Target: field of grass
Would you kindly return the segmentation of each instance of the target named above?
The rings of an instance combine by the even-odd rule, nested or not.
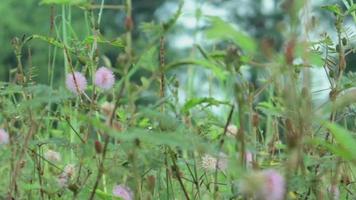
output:
[[[204,37],[204,43],[195,43],[184,56],[169,46],[171,31],[177,31],[177,20],[184,15],[183,1],[175,8],[175,12],[158,22],[134,23],[131,0],[119,1],[123,4],[108,4],[104,1],[70,0],[42,0],[39,5],[49,9],[49,30],[47,35],[37,33],[13,36],[12,43],[15,61],[8,71],[8,80],[0,80],[0,199],[13,200],[99,199],[148,200],[189,199],[245,199],[268,200],[299,199],[356,199],[356,75],[345,57],[355,51],[356,4],[346,0],[316,8],[328,14],[334,27],[322,32],[318,29],[314,18],[308,15],[307,1],[286,0],[281,6],[286,18],[280,29],[282,47],[277,49],[267,41],[261,41],[237,27],[235,23],[217,16],[195,14],[204,25],[192,35]],[[122,34],[108,38],[101,30],[104,12],[111,9],[123,14]],[[49,66],[40,66],[31,56],[39,53]],[[80,16],[80,23],[72,24],[72,16]],[[32,46],[41,44],[43,48],[34,52]],[[47,78],[38,80],[38,74]],[[319,81],[324,77],[326,84]]]

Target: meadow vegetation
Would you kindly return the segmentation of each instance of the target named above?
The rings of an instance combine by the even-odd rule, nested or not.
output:
[[[52,199],[101,199],[105,200],[118,199],[128,200],[137,199],[247,199],[270,200],[297,199],[356,199],[356,75],[346,57],[355,52],[356,3],[346,0],[313,8],[326,13],[334,27],[320,32],[316,18],[311,16],[307,1],[286,0],[279,5],[285,17],[280,29],[281,48],[276,49],[270,41],[257,39],[228,20],[215,16],[194,14],[205,25],[197,31],[204,37],[205,43],[195,43],[186,57],[169,56],[168,36],[184,13],[184,1],[180,1],[174,12],[160,21],[148,21],[135,24],[131,0],[121,1],[122,4],[109,4],[104,1],[74,0],[42,0],[38,6],[48,8],[43,18],[49,19],[48,34],[39,33],[14,35],[11,43],[15,60],[9,68],[7,78],[0,81],[0,195],[0,199]],[[120,35],[105,34],[101,30],[105,12],[112,9],[124,15]],[[319,91],[314,91],[315,77],[327,77],[327,87]],[[31,56],[38,53],[47,64],[39,66]],[[73,16],[79,16],[79,22],[72,23]],[[326,98],[320,98],[319,93],[327,91]],[[138,41],[145,46],[141,49],[135,45]]]

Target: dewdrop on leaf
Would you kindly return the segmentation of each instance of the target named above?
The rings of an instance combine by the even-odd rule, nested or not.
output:
[[[109,69],[105,67],[101,67],[96,71],[95,75],[95,79],[94,82],[96,86],[104,90],[108,90],[112,88],[115,82],[115,77],[112,71]]]
[[[82,73],[78,72],[73,72],[75,73],[70,73],[66,75],[66,85],[69,90],[75,94],[79,95],[77,94],[83,93],[87,86],[87,81],[85,77]]]

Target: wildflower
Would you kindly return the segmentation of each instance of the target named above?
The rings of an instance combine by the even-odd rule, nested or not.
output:
[[[225,154],[221,152],[219,155],[218,162],[218,169],[222,170],[226,170],[228,166],[228,160],[226,155]]]
[[[340,192],[338,187],[336,186],[338,185],[332,185],[328,187],[327,190],[329,198],[329,199],[334,200],[339,200],[340,196]]]
[[[57,181],[58,185],[62,188],[64,188],[68,186],[68,183],[69,181],[67,176],[63,176],[63,174],[61,174],[57,179]]]
[[[266,200],[280,200],[284,199],[285,187],[285,183],[284,178],[281,174],[274,170],[266,170],[262,172],[262,173],[265,179],[265,183],[263,189],[262,194],[265,199]]]
[[[285,181],[283,176],[281,174],[274,170],[269,169],[271,170],[260,171],[262,172],[257,172],[248,176],[246,179],[241,182],[239,187],[242,194],[249,195],[256,199],[267,200],[282,200],[284,199],[285,189]]]
[[[114,109],[115,108],[115,104],[113,103],[108,102],[104,102],[101,106],[101,108],[102,112],[106,115],[105,116],[109,117]]]
[[[226,135],[230,137],[236,137],[236,136],[238,132],[238,128],[234,125],[230,124],[229,126],[228,124]]]
[[[125,200],[133,200],[134,198],[133,192],[132,192],[130,188],[124,185],[120,185],[122,184],[114,186],[113,190],[113,194],[115,197],[119,197]]]
[[[216,158],[210,155],[206,154],[202,157],[201,165],[203,169],[208,170],[215,170],[216,166],[217,160]]]
[[[66,165],[64,169],[62,174],[68,177],[72,177],[74,174],[75,170],[75,166],[73,164],[70,164]]]
[[[44,155],[45,158],[50,161],[55,162],[59,162],[61,159],[61,157],[60,153],[52,150],[48,150]]]
[[[57,182],[59,186],[63,188],[66,187],[67,187],[71,177],[74,175],[75,167],[73,164],[69,164],[65,166],[62,173],[61,173],[57,179]]]
[[[87,86],[87,81],[85,77],[82,73],[78,72],[73,72],[75,73],[71,73],[67,74],[66,79],[66,85],[68,89],[72,92],[76,94],[78,94],[83,93]]]
[[[202,158],[201,164],[202,168],[206,170],[213,171],[217,168],[216,167],[221,170],[226,170],[227,168],[228,162],[225,154],[221,153],[220,152],[219,158],[217,158],[208,154],[205,154]]]
[[[95,149],[97,154],[101,154],[103,150],[103,149],[102,145],[100,141],[96,140],[94,144]]]
[[[245,153],[245,157],[246,165],[248,168],[251,168],[253,164],[253,155],[250,151],[246,151]]]
[[[9,142],[9,135],[4,129],[0,129],[0,145],[4,144],[8,144]]]
[[[96,71],[95,76],[95,85],[104,90],[107,90],[112,88],[115,82],[115,77],[112,71],[109,69],[105,67],[101,67]]]

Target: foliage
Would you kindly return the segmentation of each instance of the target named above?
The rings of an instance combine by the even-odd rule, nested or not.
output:
[[[179,20],[184,14],[183,1],[179,4],[172,15],[165,18],[162,23],[154,21],[137,25],[133,23],[133,1],[127,0],[123,5],[99,4],[87,1],[43,0],[39,6],[54,9],[60,13],[46,12],[43,16],[54,17],[53,32],[49,33],[30,27],[18,32],[34,32],[12,39],[13,60],[10,64],[8,81],[0,81],[0,172],[5,178],[1,180],[0,199],[192,199],[272,199],[335,199],[355,199],[355,189],[356,139],[355,74],[346,70],[351,66],[345,57],[354,51],[354,39],[352,31],[345,25],[346,18],[354,16],[355,8],[354,3],[347,3],[346,8],[338,5],[325,5],[316,9],[325,10],[333,17],[335,28],[321,34],[315,41],[305,37],[304,22],[298,16],[308,15],[307,10],[302,3],[286,0],[292,6],[284,9],[290,23],[283,31],[281,41],[284,47],[280,49],[258,44],[263,42],[228,20],[215,16],[196,15],[197,20],[203,20],[203,28],[197,30],[204,38],[204,43],[193,45],[189,57],[172,56],[167,45],[171,33],[177,29]],[[118,34],[106,34],[102,28],[103,10],[115,8],[125,15],[124,30]],[[104,90],[95,84],[96,71],[102,64],[114,72],[116,80],[114,87]],[[324,73],[328,83],[326,103],[315,100],[319,91],[315,91],[312,83],[315,77],[314,69]],[[66,88],[64,75],[74,79],[78,91],[71,91]],[[87,78],[80,91],[74,72],[80,73]],[[32,59],[32,51],[44,52],[38,59]],[[22,23],[23,19],[9,18],[6,23]],[[39,76],[46,76],[48,80],[39,82],[35,79]],[[72,17],[80,15],[85,17],[71,21]],[[318,32],[312,27],[307,27],[308,32]],[[117,185],[125,185],[118,191],[114,191]],[[10,1],[5,0],[0,6],[8,5]],[[197,77],[202,77],[203,81],[197,81]],[[137,45],[144,40],[145,45]],[[127,192],[120,196],[119,192]]]

